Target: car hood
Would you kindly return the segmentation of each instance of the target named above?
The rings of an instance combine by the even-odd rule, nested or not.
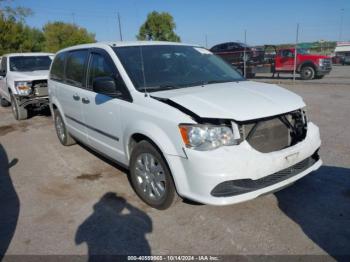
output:
[[[206,118],[233,119],[237,121],[244,121],[272,116],[289,112],[306,106],[301,97],[291,92],[276,85],[260,83],[251,81],[234,82],[215,84],[163,91],[151,93],[154,98],[168,99],[191,111],[201,117]]]
[[[39,70],[37,71],[19,72],[11,72],[11,76],[15,81],[28,80],[28,81],[33,80],[48,79],[49,70]]]
[[[304,57],[303,58],[312,60],[313,59],[332,59],[330,58],[332,57],[323,55],[311,54],[301,54],[300,56]]]

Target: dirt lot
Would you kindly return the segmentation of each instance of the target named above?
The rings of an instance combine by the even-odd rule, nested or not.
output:
[[[287,189],[241,204],[223,207],[206,206],[182,201],[170,210],[158,211],[143,204],[134,194],[123,169],[106,161],[79,145],[64,147],[59,144],[50,116],[36,116],[20,123],[13,120],[10,108],[0,108],[0,253],[13,254],[122,254],[129,253],[152,254],[327,254],[332,256],[350,253],[350,134],[349,130],[350,110],[350,67],[334,67],[333,73],[321,80],[307,81],[298,81],[293,85],[289,75],[279,79],[271,79],[262,75],[256,80],[267,82],[279,82],[283,86],[301,95],[308,105],[308,111],[312,121],[319,125],[323,142],[321,156],[324,161],[324,166]]]

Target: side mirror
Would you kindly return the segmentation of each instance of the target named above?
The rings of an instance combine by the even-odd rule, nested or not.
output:
[[[95,91],[97,93],[102,94],[113,97],[116,97],[120,95],[120,92],[117,91],[117,88],[115,79],[111,77],[98,77],[93,80],[93,91]]]
[[[1,70],[0,72],[0,76],[3,77],[7,76],[6,75],[6,71],[5,70]]]

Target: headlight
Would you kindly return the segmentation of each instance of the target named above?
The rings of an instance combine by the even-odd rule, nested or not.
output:
[[[31,88],[32,86],[32,82],[26,81],[15,81],[15,87],[17,90],[19,95],[27,95],[31,94],[32,90]]]
[[[239,132],[234,134],[233,129],[227,126],[203,125],[188,125],[184,124],[179,126],[182,138],[186,146],[193,149],[203,151],[212,150],[219,147],[224,146],[229,146],[238,144],[240,137]],[[235,128],[236,129],[238,132],[238,128]]]

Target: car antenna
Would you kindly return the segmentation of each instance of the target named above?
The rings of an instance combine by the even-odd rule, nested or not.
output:
[[[144,68],[144,62],[143,55],[142,46],[140,46],[140,50],[141,64],[142,73],[143,77],[143,81],[144,87],[145,97],[148,97],[146,82],[146,80]]]

